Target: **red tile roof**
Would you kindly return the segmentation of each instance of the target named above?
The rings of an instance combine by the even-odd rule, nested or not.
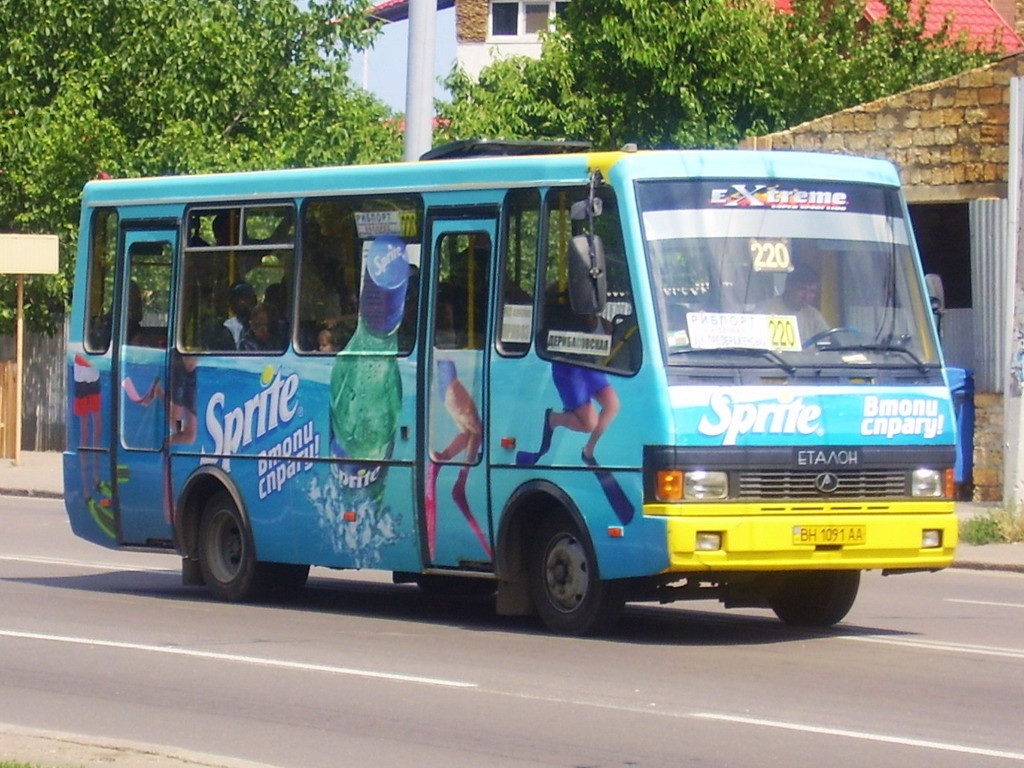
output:
[[[962,32],[966,33],[970,44],[990,53],[1000,51],[1008,55],[1024,50],[1024,41],[1000,15],[988,0],[928,0],[925,32],[931,36],[938,31],[944,19],[952,18],[951,32],[954,39]],[[389,22],[402,21],[408,18],[409,0],[384,0],[375,5],[371,11],[371,16]],[[864,18],[871,23],[886,17],[887,7],[882,0],[866,0]],[[792,13],[791,0],[774,0],[776,8],[787,13]],[[437,8],[441,10],[452,7],[457,0],[437,0]],[[915,9],[922,0],[911,0],[911,8]]]
[[[970,44],[992,54],[1000,50],[1007,55],[1024,50],[1024,41],[1000,15],[988,0],[928,0],[924,30],[927,35],[934,35],[947,17],[951,19],[950,31],[954,39],[965,32]],[[867,0],[864,15],[865,19],[870,22],[878,21],[887,15],[887,5],[881,0]],[[778,10],[788,13],[792,12],[791,0],[775,0],[775,5]],[[922,0],[911,0],[911,10],[914,11]]]
[[[387,22],[392,22],[403,21],[407,19],[409,11],[409,0],[384,0],[375,5],[370,12],[370,16]],[[437,0],[437,10],[443,10],[452,7],[456,0]]]

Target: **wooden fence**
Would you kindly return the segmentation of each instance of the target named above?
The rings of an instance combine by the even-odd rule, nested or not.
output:
[[[15,361],[2,360],[0,364],[0,458],[11,458],[15,456],[16,421],[18,417],[15,388],[17,380],[17,367]]]
[[[65,447],[66,390],[65,343],[67,326],[62,326],[61,332],[53,336],[30,332],[25,332],[22,368],[24,378],[22,394],[22,439],[21,450],[40,451],[63,451]],[[15,408],[16,367],[15,360],[15,338],[11,337],[0,337],[0,434],[0,451],[5,459],[13,456],[16,417]]]

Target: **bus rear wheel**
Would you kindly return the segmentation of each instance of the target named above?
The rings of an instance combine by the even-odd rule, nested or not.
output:
[[[860,571],[830,571],[822,572],[808,571],[787,574],[769,597],[769,604],[779,619],[788,624],[809,627],[825,627],[834,625],[843,619],[852,607],[859,589]]]
[[[570,520],[555,517],[545,522],[534,539],[529,564],[530,588],[534,604],[542,621],[551,631],[561,634],[583,636],[609,631],[620,617],[624,606],[624,593],[619,584],[600,579],[593,547]]]
[[[207,504],[203,511],[200,522],[198,557],[201,571],[207,589],[218,599],[235,602],[251,600],[263,595],[267,580],[265,570],[257,560],[251,533],[236,504],[228,493],[217,493]]]

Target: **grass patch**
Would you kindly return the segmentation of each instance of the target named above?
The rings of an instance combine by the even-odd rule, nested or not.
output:
[[[980,545],[995,543],[1017,543],[1024,542],[1024,514],[1014,508],[1012,509],[995,509],[986,513],[964,521],[960,522],[960,538],[965,544]]]

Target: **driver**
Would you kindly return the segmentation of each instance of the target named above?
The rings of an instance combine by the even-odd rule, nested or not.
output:
[[[783,293],[758,304],[757,311],[762,314],[785,315],[796,316],[801,341],[805,343],[810,339],[829,330],[829,326],[817,307],[820,279],[815,269],[807,264],[798,263],[787,277]]]

